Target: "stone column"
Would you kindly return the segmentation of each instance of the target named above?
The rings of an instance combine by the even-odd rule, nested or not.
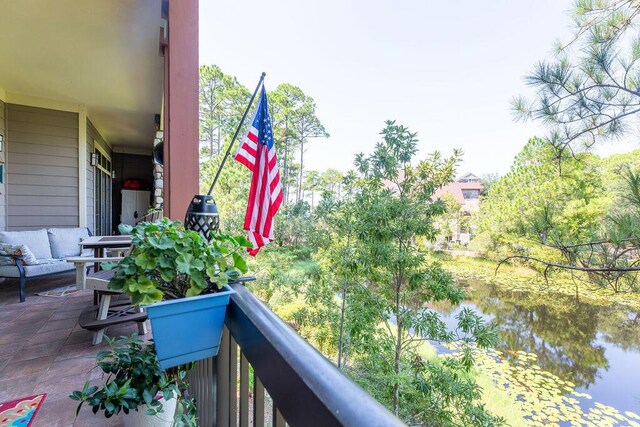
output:
[[[154,173],[153,198],[154,208],[163,209],[164,199],[164,193],[163,189],[164,185],[164,179],[163,181],[164,173],[163,166],[159,164],[154,161],[154,166],[153,175]],[[154,143],[154,147],[163,141],[163,131],[157,131],[155,135]]]

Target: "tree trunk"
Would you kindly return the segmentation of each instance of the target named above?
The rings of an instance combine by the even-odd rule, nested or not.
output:
[[[288,119],[285,118],[284,143],[284,170],[283,176],[284,180],[283,191],[283,204],[286,205],[288,200],[289,191],[288,176],[288,153],[289,149],[288,138]]]
[[[209,147],[210,151],[209,156],[210,154],[210,159],[213,159],[213,144],[214,140],[213,129],[209,129],[209,143],[210,141]],[[210,119],[210,124],[213,125],[214,121],[214,115],[212,110],[210,113],[209,121]],[[219,126],[218,128],[218,133],[220,132]],[[219,139],[219,135],[218,134],[218,139]]]
[[[298,180],[297,197],[297,201],[301,200],[302,187],[304,158],[304,134],[301,135],[300,157],[300,168]]]
[[[393,411],[396,416],[400,415],[399,414],[399,379],[400,363],[402,336],[403,328],[396,315],[397,329],[397,333],[395,350],[394,367],[394,371],[396,375],[394,383],[393,394]],[[399,310],[396,310],[396,313],[399,313]],[[399,297],[398,293],[397,300]]]
[[[342,367],[343,343],[344,337],[343,339],[344,323],[346,304],[346,299],[347,281],[345,277],[343,284],[342,295],[341,315],[340,319],[339,332],[339,341],[338,356],[337,360],[338,368]]]
[[[219,153],[221,149],[221,129],[220,131],[221,126],[218,126],[218,130],[217,145],[217,153]],[[212,156],[213,158],[213,155]]]
[[[395,378],[393,390],[393,412],[397,417],[399,413],[399,384],[400,362],[402,347],[402,343],[403,323],[399,317],[401,305],[400,303],[401,285],[401,275],[399,274],[395,280],[395,310],[394,314],[396,318],[396,333],[397,331],[394,360],[394,368]]]
[[[300,169],[298,178],[297,193],[297,200],[295,201],[300,201],[301,192],[304,166],[304,152],[305,130],[305,123],[304,117],[302,117],[300,127]]]

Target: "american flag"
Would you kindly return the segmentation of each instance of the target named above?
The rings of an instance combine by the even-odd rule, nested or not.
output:
[[[255,116],[247,134],[240,145],[234,158],[251,170],[253,174],[244,225],[244,229],[248,231],[248,237],[253,245],[253,249],[247,249],[250,255],[255,256],[261,247],[274,240],[273,231],[273,219],[282,202],[283,196],[273,137],[271,120],[268,111],[268,104],[266,92],[263,86]]]

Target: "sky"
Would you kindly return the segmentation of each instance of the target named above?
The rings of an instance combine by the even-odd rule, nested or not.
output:
[[[459,173],[473,172],[478,175],[507,172],[515,156],[530,137],[546,133],[537,123],[514,121],[511,105],[513,96],[533,94],[522,79],[538,61],[550,57],[554,41],[569,37],[571,0],[503,0],[481,1],[383,0],[265,1],[243,0],[217,2],[200,0],[200,64],[215,64],[253,91],[262,71],[267,73],[265,84],[268,91],[285,82],[298,86],[317,103],[317,115],[331,136],[327,139],[313,139],[305,155],[305,169],[325,170],[330,167],[345,171],[352,168],[355,153],[371,153],[386,119],[393,119],[418,133],[419,159],[436,150],[446,155],[459,147],[464,153]],[[620,150],[605,145],[599,149],[604,154]]]

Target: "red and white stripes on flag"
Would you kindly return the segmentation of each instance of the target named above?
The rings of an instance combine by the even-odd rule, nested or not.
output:
[[[266,93],[263,86],[256,114],[247,134],[240,145],[235,155],[235,159],[246,166],[253,173],[244,225],[244,229],[248,231],[248,238],[254,247],[248,250],[250,255],[255,256],[261,247],[274,240],[273,227],[273,219],[282,202],[283,196],[273,137],[271,122],[268,112],[268,105]]]

